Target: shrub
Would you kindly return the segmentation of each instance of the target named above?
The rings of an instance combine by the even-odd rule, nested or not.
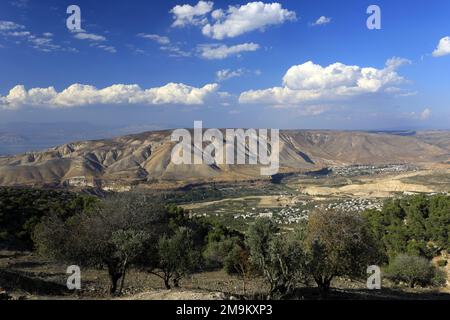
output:
[[[439,267],[446,267],[448,263],[447,260],[441,260],[437,261],[438,268]]]
[[[431,284],[433,287],[444,287],[447,283],[447,272],[446,272],[443,270],[438,268],[434,268],[434,274],[432,279]]]
[[[419,285],[425,287],[425,286],[438,285],[442,284],[443,278],[441,271],[433,266],[429,260],[423,257],[407,255],[408,254],[400,254],[391,261],[387,269],[387,277],[397,283],[402,282],[407,283],[411,289]]]

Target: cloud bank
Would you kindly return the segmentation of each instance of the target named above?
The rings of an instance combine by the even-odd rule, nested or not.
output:
[[[137,85],[131,85],[117,84],[101,89],[89,85],[73,84],[61,92],[57,92],[54,87],[42,88],[33,88],[28,90],[22,85],[17,85],[4,97],[0,96],[0,109],[16,110],[25,107],[64,108],[69,108],[93,105],[161,105],[168,104],[191,105],[202,105],[209,96],[216,92],[218,88],[218,84],[208,84],[200,88],[190,86],[180,83],[170,83],[165,86],[147,89],[143,89]]]
[[[380,69],[369,67],[349,66],[338,62],[325,67],[309,61],[303,64],[294,66],[288,70],[283,78],[283,86],[260,90],[251,90],[242,93],[239,98],[240,103],[247,104],[286,105],[296,105],[308,102],[322,102],[350,98],[363,95],[389,91],[397,85],[404,83],[405,79],[398,74],[396,70],[402,65],[410,63],[408,60],[394,57],[388,60],[384,68]]]

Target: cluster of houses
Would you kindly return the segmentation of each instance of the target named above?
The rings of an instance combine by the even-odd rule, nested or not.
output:
[[[331,167],[333,174],[340,176],[352,176],[373,175],[387,173],[397,173],[413,171],[417,170],[417,168],[413,166],[406,164],[392,164],[388,165],[375,166],[371,165],[359,165],[340,167]]]
[[[262,209],[252,208],[252,210],[246,213],[240,214],[235,214],[233,219],[242,219],[246,220],[260,218],[269,218],[279,224],[295,224],[307,219],[310,211],[306,209],[299,207],[285,207],[280,210],[278,209],[269,209],[271,208]]]
[[[380,200],[374,199],[352,198],[352,199],[343,200],[338,202],[328,204],[325,207],[326,210],[333,210],[349,212],[360,212],[371,209],[381,211],[384,203]]]
[[[367,199],[357,198],[353,199],[349,198],[332,201],[326,201],[315,203],[315,201],[301,201],[296,198],[295,204],[290,206],[285,206],[274,208],[264,208],[254,207],[242,210],[241,212],[236,212],[231,215],[234,220],[241,220],[244,222],[250,222],[258,218],[269,218],[281,225],[286,225],[297,224],[307,219],[312,210],[316,209],[331,210],[336,210],[350,212],[361,212],[370,209],[378,210],[381,211],[384,202],[380,199]],[[207,217],[214,216],[219,217],[230,214],[228,210],[219,210],[212,213],[191,213],[192,216],[203,217]]]

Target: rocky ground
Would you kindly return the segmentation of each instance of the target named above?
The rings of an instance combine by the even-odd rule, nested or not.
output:
[[[78,292],[69,292],[65,286],[66,279],[65,266],[55,264],[42,260],[31,253],[0,251],[0,299],[17,299],[34,300],[111,299],[107,292],[108,282],[106,271],[87,269],[82,271],[82,290]],[[123,295],[113,299],[126,300],[214,300],[243,299],[242,280],[229,276],[221,271],[199,273],[182,281],[180,289],[172,290],[165,290],[162,285],[161,280],[145,272],[137,270],[131,270],[128,275]],[[383,289],[379,291],[370,291],[366,289],[364,281],[351,281],[347,279],[336,279],[333,284],[334,289],[330,295],[330,299],[441,299],[450,300],[450,288],[438,289],[422,288],[410,289],[403,287],[397,287],[385,281],[383,283]],[[247,283],[246,296],[256,299],[263,299],[267,290],[260,279],[256,278]],[[321,298],[312,283],[310,287],[304,287],[298,289],[293,299],[317,299]]]

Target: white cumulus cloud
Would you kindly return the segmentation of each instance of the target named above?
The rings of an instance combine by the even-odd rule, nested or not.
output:
[[[402,65],[410,62],[408,60],[394,57],[388,60],[384,68],[380,69],[369,67],[350,66],[338,62],[325,67],[309,61],[303,64],[294,66],[288,70],[283,78],[283,86],[260,90],[252,90],[241,93],[239,100],[242,103],[258,103],[272,105],[295,105],[307,102],[311,102],[330,101],[338,99],[343,99],[371,93],[386,92],[385,89],[405,82],[405,79],[398,74],[396,70]]]
[[[445,38],[440,39],[439,43],[433,54],[434,57],[439,57],[450,54],[450,36],[443,37]]]
[[[318,18],[313,24],[314,26],[325,25],[331,23],[332,19],[330,17],[322,16]]]
[[[171,27],[183,27],[187,25],[200,25],[208,23],[205,15],[212,11],[214,5],[213,2],[207,1],[199,1],[195,6],[187,5],[189,4],[179,5],[176,6],[169,12],[173,14],[174,21]]]
[[[235,37],[254,30],[262,30],[266,27],[272,25],[282,24],[287,21],[291,21],[296,19],[296,13],[283,8],[280,3],[276,3],[250,2],[245,5],[237,6],[230,6],[226,11],[220,10],[215,10],[212,15],[214,22],[205,24],[202,29],[202,33],[206,36],[219,40]]]
[[[200,45],[198,48],[201,57],[207,59],[211,60],[216,59],[224,59],[228,57],[241,54],[243,52],[250,52],[258,50],[261,47],[255,43],[244,43],[236,45],[232,46],[229,46],[217,44]]]
[[[194,87],[180,83],[170,83],[161,87],[143,89],[137,85],[131,85],[117,84],[101,89],[95,87],[90,85],[74,84],[60,92],[57,92],[54,87],[42,88],[33,88],[28,90],[22,85],[18,85],[11,89],[8,95],[4,96],[0,96],[0,109],[6,109],[13,110],[25,107],[67,108],[94,105],[159,105],[168,104],[191,105],[202,105],[207,98],[217,91],[218,84],[208,84],[200,88]]]

